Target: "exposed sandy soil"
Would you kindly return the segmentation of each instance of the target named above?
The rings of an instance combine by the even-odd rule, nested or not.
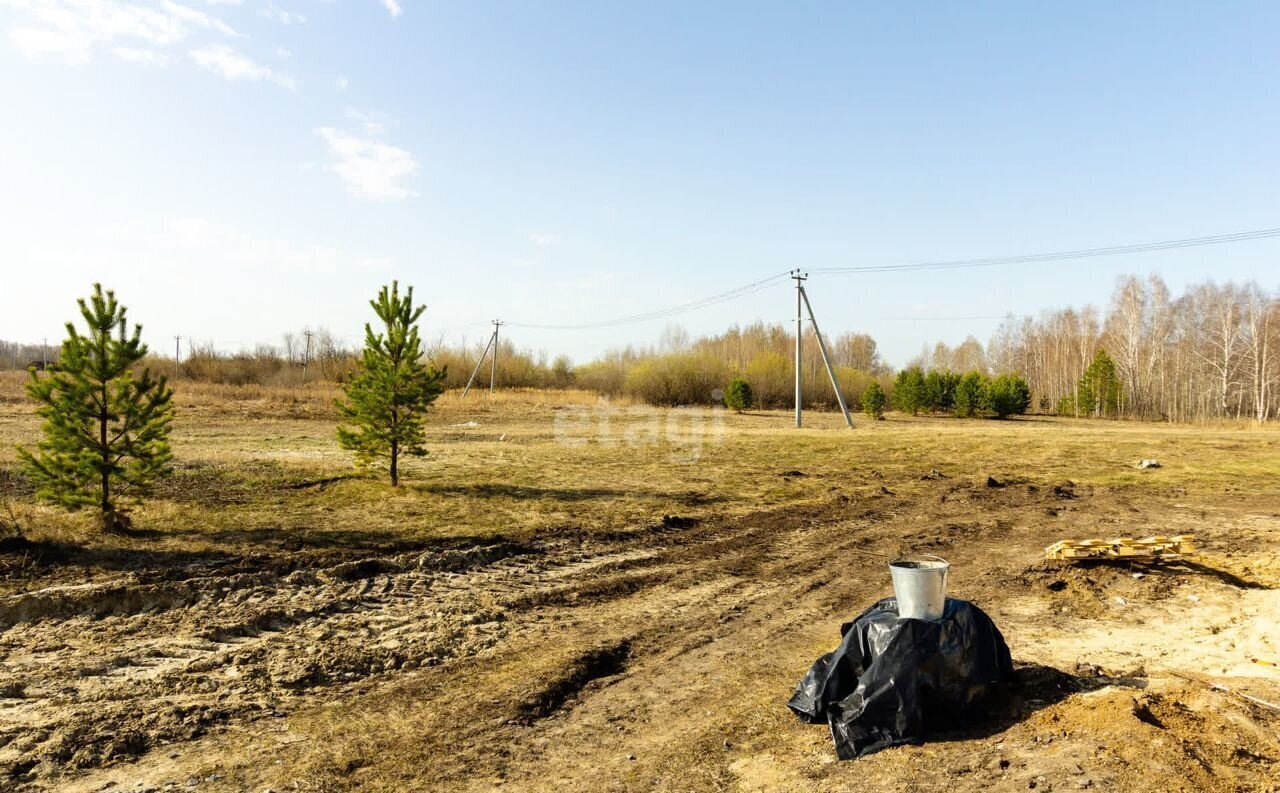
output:
[[[1280,791],[1280,712],[1176,675],[1184,672],[1280,704],[1280,668],[1251,661],[1280,659],[1280,493],[1235,493],[1192,498],[1176,488],[1010,482],[993,489],[979,471],[884,475],[851,460],[839,475],[778,471],[778,476],[827,476],[829,496],[815,504],[697,520],[672,518],[581,535],[568,531],[523,542],[448,541],[394,554],[331,550],[267,551],[257,555],[133,556],[118,563],[45,547],[7,547],[46,565],[27,591],[0,596],[0,787],[16,790],[288,789],[611,790],[1132,790]],[[901,551],[937,552],[953,562],[951,594],[977,601],[1003,629],[1018,666],[1017,684],[964,732],[842,763],[835,760],[824,728],[801,724],[784,707],[793,687],[815,657],[836,645],[839,624],[890,590],[885,561]],[[1195,532],[1204,551],[1185,564],[1072,566],[1041,561],[1043,546],[1063,537]]]

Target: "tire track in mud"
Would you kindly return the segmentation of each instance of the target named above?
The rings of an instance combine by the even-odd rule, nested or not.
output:
[[[476,785],[476,789],[489,789],[494,778],[516,773],[522,758],[539,758],[547,752],[549,736],[562,734],[574,714],[614,687],[639,676],[639,687],[676,698],[688,696],[666,672],[701,648],[793,606],[802,595],[836,581],[839,598],[848,586],[877,586],[847,573],[848,555],[877,563],[902,542],[911,543],[919,528],[888,529],[882,521],[899,509],[908,509],[920,499],[914,492],[891,498],[875,493],[855,503],[837,496],[824,502],[748,514],[691,532],[674,533],[652,539],[654,556],[646,565],[621,564],[622,571],[589,577],[549,590],[533,590],[522,597],[523,606],[549,606],[534,632],[513,636],[505,651],[490,658],[454,662],[418,683],[409,681],[355,707],[366,715],[352,717],[356,724],[404,700],[430,697],[431,707],[408,717],[422,772],[440,787]],[[345,763],[358,755],[328,759],[329,739],[316,736],[314,745],[327,747],[288,762],[302,767],[301,776],[321,789],[344,789]],[[618,738],[611,721],[602,732],[598,720],[565,745],[615,749]],[[627,702],[625,709],[630,725],[648,724],[657,707],[647,695]],[[540,658],[558,653],[561,666],[548,670]],[[475,692],[484,691],[486,706],[476,711]],[[696,673],[704,681],[717,673],[704,667]],[[283,780],[268,776],[264,781],[274,787]],[[379,779],[370,789],[381,789],[390,783]],[[705,698],[689,708],[705,707]]]
[[[656,780],[704,770],[725,785],[745,772],[719,746],[737,717],[757,725],[760,702],[737,711],[723,703],[725,685],[757,691],[762,679],[776,697],[795,681],[770,677],[779,666],[800,672],[813,656],[795,652],[795,625],[851,612],[888,589],[883,565],[893,553],[927,550],[944,554],[960,569],[963,595],[1001,609],[1010,599],[1037,595],[1056,575],[1031,564],[1047,541],[1082,524],[1114,522],[1132,512],[1129,492],[1102,493],[1087,511],[1048,521],[1042,513],[1060,498],[1042,487],[988,489],[980,482],[897,482],[890,494],[855,485],[854,499],[834,492],[830,501],[718,519],[699,525],[626,530],[570,540],[570,528],[556,532],[560,540],[472,566],[461,565],[416,577],[413,556],[352,561],[340,577],[327,568],[307,571],[311,585],[360,582],[360,598],[392,601],[390,609],[335,613],[330,621],[366,628],[403,599],[425,612],[468,601],[501,614],[494,652],[460,650],[437,669],[407,677],[393,670],[277,691],[277,702],[293,711],[287,743],[280,723],[263,722],[182,747],[181,773],[157,751],[129,770],[106,768],[75,780],[80,790],[101,789],[103,784],[181,779],[202,767],[201,752],[215,754],[227,776],[215,789],[284,789],[299,780],[317,790],[396,789],[406,770],[451,790],[490,790],[499,778],[511,789],[598,790],[602,779]],[[1031,778],[1056,766],[1041,766],[1040,739],[1023,728],[1009,745],[1026,749]],[[975,747],[988,760],[990,749],[966,743],[948,754],[952,767],[969,766]],[[883,788],[904,778],[902,763],[878,766]],[[275,646],[307,647],[295,627],[283,626]],[[1077,720],[1092,704],[1063,705]],[[1087,737],[1072,746],[1090,754],[1096,748]],[[350,694],[334,707],[302,708]],[[1116,581],[1137,587],[1134,577],[1118,570]],[[32,787],[62,781],[41,776]],[[1170,517],[1159,510],[1143,521]],[[268,605],[256,609],[269,621]],[[1240,760],[1220,760],[1235,769]]]
[[[546,608],[599,604],[660,585],[689,589],[709,580],[741,581],[756,577],[765,566],[781,565],[800,575],[819,566],[829,551],[866,542],[857,532],[846,537],[812,529],[851,519],[873,522],[907,501],[875,495],[854,505],[846,499],[701,522],[679,519],[592,537],[567,532],[537,546],[504,543],[353,559],[307,568],[295,558],[267,556],[233,560],[222,574],[205,563],[161,570],[145,569],[86,584],[53,587],[0,598],[0,777],[31,783],[141,755],[158,746],[191,740],[220,726],[282,715],[306,704],[368,690],[410,670],[483,654],[528,624],[523,615]]]
[[[282,574],[268,569],[219,575],[194,565],[185,571],[142,571],[86,584],[53,587],[0,598],[0,777],[32,782],[142,754],[156,746],[193,739],[219,725],[283,714],[305,697],[314,700],[365,687],[395,673],[483,653],[507,636],[520,613],[543,606],[598,602],[685,575],[690,556],[734,559],[757,531],[737,522],[703,526],[692,522],[617,533],[606,539],[561,540],[534,548],[502,543],[459,550],[367,558]]]

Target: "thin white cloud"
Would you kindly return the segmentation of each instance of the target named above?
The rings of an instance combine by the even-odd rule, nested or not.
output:
[[[225,45],[214,45],[190,51],[190,57],[196,64],[228,80],[263,81],[269,81],[291,90],[296,89],[296,81],[291,77],[280,74]]]
[[[289,25],[306,23],[307,19],[302,13],[286,11],[270,3],[265,7],[258,10],[259,15],[280,23],[287,26]]]
[[[347,118],[360,124],[368,134],[373,136],[380,135],[386,131],[389,123],[389,117],[385,114],[374,111],[362,111],[352,107],[346,107],[344,113]]]
[[[8,28],[8,38],[24,56],[34,59],[52,59],[74,64],[87,63],[101,50],[132,49],[159,49],[183,42],[199,31],[231,37],[238,36],[236,31],[220,19],[207,13],[170,0],[144,3],[126,2],[122,0],[0,0],[0,5],[14,9],[16,21]]]
[[[407,184],[418,168],[418,161],[407,150],[369,138],[362,137],[329,127],[316,129],[316,133],[327,145],[331,160],[325,168],[339,176],[348,191],[357,197],[385,200],[397,200],[417,195]]]
[[[402,14],[403,10],[398,0],[381,0],[381,2],[384,7],[393,18],[399,17]]]
[[[344,76],[339,76],[335,81],[334,86],[336,91],[341,92],[346,91],[349,86],[349,80]]]
[[[146,65],[166,65],[170,60],[168,56],[151,49],[128,47],[115,47],[112,51],[117,58],[125,62]]]
[[[163,0],[161,7],[168,14],[174,18],[183,20],[194,27],[208,30],[212,30],[227,36],[239,36],[237,32],[221,20],[206,13],[177,3],[172,0]]]
[[[560,238],[559,234],[542,232],[540,233],[534,233],[529,235],[530,241],[535,245],[544,247],[553,245],[559,242]]]
[[[57,29],[38,27],[17,26],[8,30],[10,40],[23,55],[32,59],[60,59],[70,63],[82,63],[90,60],[95,38],[83,31],[71,29]]]
[[[283,59],[287,59],[292,56],[292,52],[290,49],[281,46],[276,48],[276,54],[278,58]]]

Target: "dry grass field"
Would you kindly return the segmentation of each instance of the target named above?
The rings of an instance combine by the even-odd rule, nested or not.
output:
[[[0,539],[0,790],[644,790],[679,791],[1280,790],[1280,712],[1180,676],[1190,675],[1280,703],[1280,666],[1280,635],[1280,431],[1247,427],[1198,427],[1043,419],[976,421],[896,416],[843,431],[837,414],[808,414],[802,431],[783,413],[659,410],[599,401],[582,392],[445,394],[430,417],[429,456],[408,464],[401,489],[357,472],[335,442],[331,389],[244,389],[178,384],[174,475],[132,514],[136,532],[127,538],[96,535],[91,518],[36,504],[15,467],[14,443],[33,443],[39,426],[14,377],[0,382],[0,520],[20,525],[24,539]],[[890,590],[886,560],[906,551],[938,553],[953,562],[950,591],[987,609],[1005,634],[1018,667],[1017,685],[969,731],[838,763],[824,729],[799,723],[784,704],[812,660],[837,644],[839,625]],[[1194,532],[1203,551],[1179,565],[1071,565],[1043,561],[1042,548],[1057,539]],[[1140,458],[1159,458],[1161,469],[1135,470]]]

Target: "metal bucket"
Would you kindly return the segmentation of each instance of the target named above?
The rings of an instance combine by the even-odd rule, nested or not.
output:
[[[943,616],[946,593],[946,578],[950,563],[940,557],[929,555],[921,555],[894,559],[889,565],[900,618],[910,618],[937,621]]]

